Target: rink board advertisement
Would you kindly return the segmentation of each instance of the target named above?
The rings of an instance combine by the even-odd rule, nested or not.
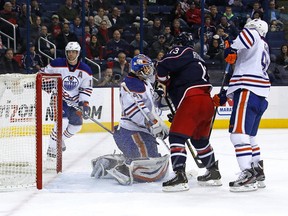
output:
[[[93,91],[90,102],[90,117],[94,119],[108,129],[112,130],[113,125],[117,125],[121,116],[121,109],[119,99],[119,88],[94,88]],[[11,126],[20,127],[24,124],[32,124],[32,116],[34,116],[35,110],[35,102],[33,97],[25,99],[25,103],[19,102],[22,95],[15,95],[11,92],[7,92],[1,97],[0,104],[0,121],[1,119],[0,129],[9,124]],[[268,99],[269,105],[262,119],[260,127],[263,128],[288,128],[288,102],[286,92],[288,92],[288,87],[272,87]],[[214,128],[228,128],[229,119],[234,101],[230,100],[224,106],[218,108],[216,118],[214,124]],[[42,110],[44,115],[43,118],[43,124],[47,127],[51,127],[53,124],[53,112],[48,102],[51,95],[43,93],[43,105]],[[82,132],[90,132],[105,131],[100,126],[88,119],[84,121]],[[164,111],[161,117],[169,124],[167,116],[170,111]],[[219,91],[219,87],[214,87],[211,93],[212,96]],[[24,89],[25,91],[33,91],[30,89]],[[29,92],[25,92],[25,95],[29,95]]]

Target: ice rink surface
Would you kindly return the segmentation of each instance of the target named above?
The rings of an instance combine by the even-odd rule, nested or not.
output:
[[[92,170],[90,160],[99,156],[115,152],[119,153],[111,135],[107,133],[78,134],[66,141],[67,150],[63,153],[63,172],[45,181],[44,189],[40,191],[35,188],[31,188],[10,192],[0,192],[0,216],[111,216],[146,216],[167,215],[171,216],[216,215],[250,216],[254,215],[288,216],[288,187],[287,183],[288,177],[288,129],[260,129],[258,135],[258,142],[261,147],[265,170],[267,187],[254,192],[236,193],[230,192],[228,186],[229,181],[234,181],[238,176],[239,169],[227,130],[213,130],[211,137],[211,141],[216,157],[219,161],[219,168],[222,175],[222,187],[202,187],[198,185],[195,178],[189,180],[190,191],[168,193],[162,192],[161,182],[149,183],[136,183],[130,186],[121,186],[113,179],[96,179],[89,177]],[[204,169],[198,169],[188,152],[187,171],[196,170],[200,174],[205,173]],[[171,168],[165,180],[169,180],[173,175]],[[159,146],[162,153],[168,153],[164,146]]]

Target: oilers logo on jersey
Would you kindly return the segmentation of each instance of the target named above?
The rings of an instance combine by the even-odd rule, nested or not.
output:
[[[77,77],[73,76],[66,76],[65,78],[64,76],[63,83],[63,88],[68,91],[74,90],[78,85],[79,83],[79,79],[78,81]]]

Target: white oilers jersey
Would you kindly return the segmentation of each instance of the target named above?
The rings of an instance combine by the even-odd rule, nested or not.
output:
[[[63,89],[63,98],[68,101],[70,101],[75,104],[78,104],[79,101],[89,101],[93,90],[92,85],[92,72],[90,67],[86,64],[82,62],[78,62],[78,64],[74,66],[69,65],[65,58],[59,58],[54,60],[43,69],[43,73],[57,73],[62,75]]]
[[[270,62],[269,48],[267,44],[261,37],[255,29],[250,29],[244,28],[242,31],[234,41],[231,47],[237,50],[237,59],[235,65],[235,69],[232,78],[230,79],[229,86],[227,92],[227,96],[232,99],[233,93],[238,89],[247,89],[259,96],[267,97],[269,93],[270,86],[271,86],[267,72]]]
[[[136,77],[128,76],[123,80],[131,93],[130,95],[127,91],[126,92],[122,86],[120,89],[120,100],[122,112],[120,123],[120,127],[124,128],[128,130],[136,131],[140,131],[150,133],[147,128],[147,121],[144,116],[141,112],[140,107],[144,111],[147,116],[153,120],[155,116],[151,113],[155,113],[155,109],[153,97],[154,92],[153,88],[149,82],[141,81]],[[139,104],[140,108],[136,105]]]

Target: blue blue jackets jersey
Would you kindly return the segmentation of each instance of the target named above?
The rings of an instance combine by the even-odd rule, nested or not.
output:
[[[164,82],[169,80],[168,91],[169,95],[172,100],[174,105],[177,107],[186,90],[191,87],[195,87],[210,86],[212,87],[209,81],[209,76],[206,69],[205,62],[191,47],[176,46],[164,56],[162,60],[158,62],[157,69],[157,78],[160,82]]]

